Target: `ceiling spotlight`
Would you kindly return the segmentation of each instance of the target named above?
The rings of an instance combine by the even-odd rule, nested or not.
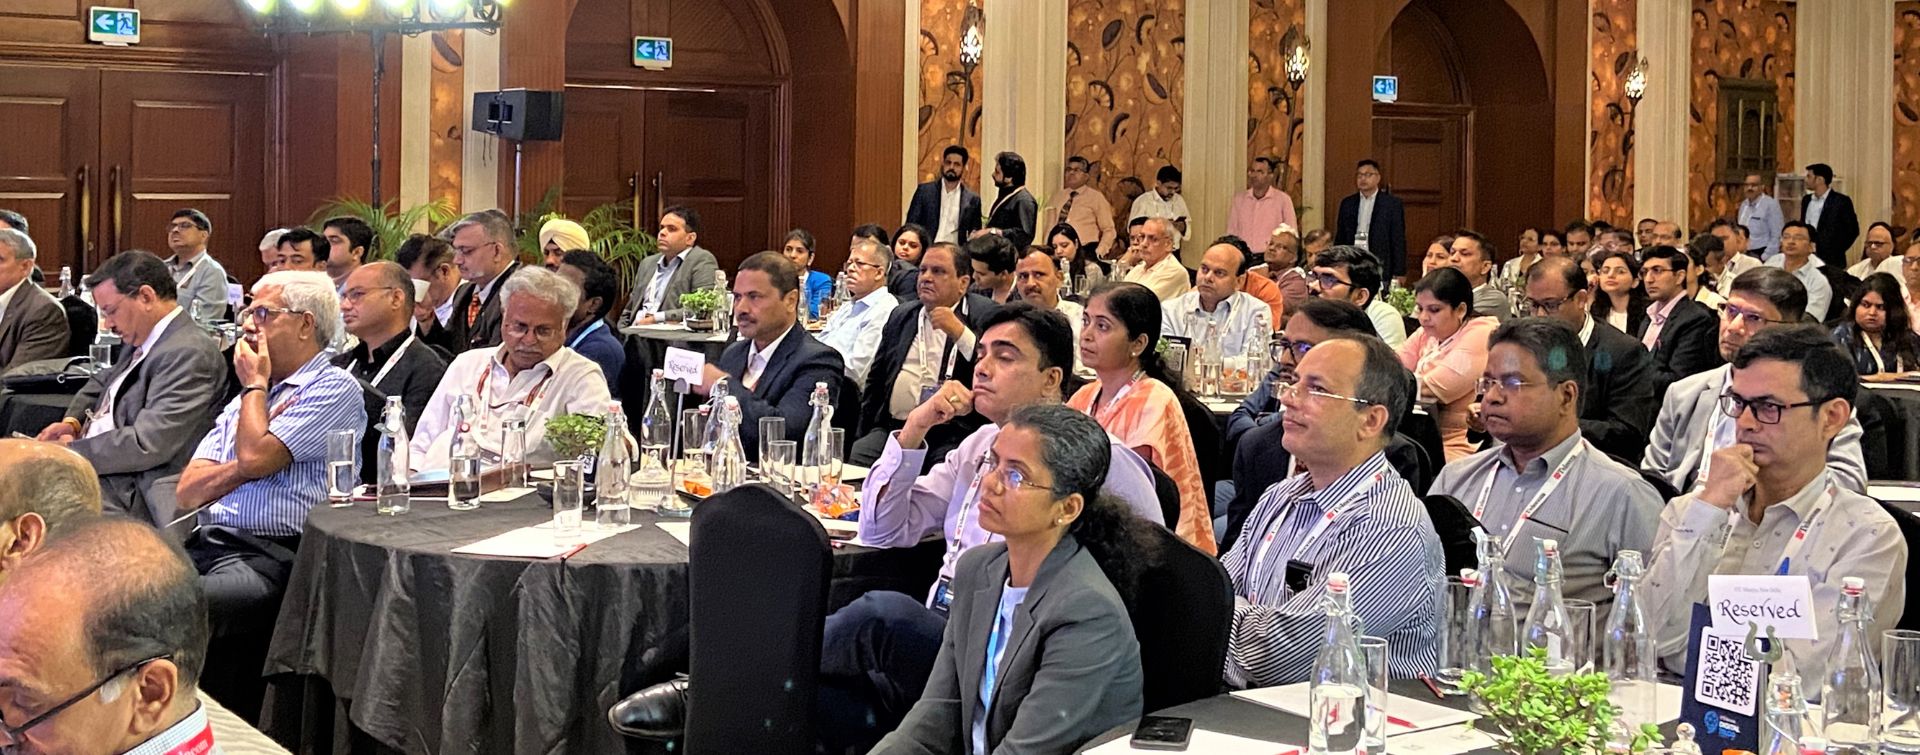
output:
[[[272,10],[273,4],[272,0],[246,0],[247,6],[256,13],[263,14],[267,14]]]
[[[288,6],[297,12],[303,14],[310,15],[318,11],[321,5],[321,0],[287,0]]]
[[[415,14],[417,10],[415,0],[384,0],[383,4],[387,12],[391,15],[398,17],[409,17]]]
[[[444,21],[457,21],[464,17],[467,9],[464,0],[428,0],[431,13],[434,18]]]
[[[338,13],[344,16],[351,17],[357,16],[367,9],[369,0],[333,0],[333,4]]]

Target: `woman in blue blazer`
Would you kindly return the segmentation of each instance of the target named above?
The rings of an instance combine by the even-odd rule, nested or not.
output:
[[[816,249],[815,236],[803,229],[794,229],[788,233],[782,249],[782,254],[806,271],[805,284],[802,291],[808,310],[808,319],[819,319],[821,304],[833,294],[833,277],[826,273],[811,269]]]

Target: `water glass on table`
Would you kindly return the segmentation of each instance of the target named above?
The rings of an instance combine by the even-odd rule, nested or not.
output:
[[[521,414],[517,412],[507,416],[502,423],[501,458],[504,473],[503,488],[523,488],[528,487],[526,447],[527,419]]]
[[[1447,577],[1445,596],[1446,600],[1446,622],[1443,628],[1440,664],[1435,679],[1440,690],[1447,695],[1460,694],[1460,681],[1465,671],[1475,668],[1477,651],[1475,647],[1473,611],[1471,603],[1472,587],[1460,576]]]
[[[1361,742],[1363,750],[1370,755],[1382,755],[1386,752],[1388,717],[1389,648],[1386,638],[1371,636],[1363,636],[1357,641],[1363,657],[1367,686],[1365,692],[1365,710]]]
[[[1920,752],[1920,631],[1895,629],[1884,631],[1881,652],[1884,711],[1882,718],[1882,752],[1894,755],[1914,755]]]
[[[327,484],[329,505],[333,507],[350,507],[359,484],[359,477],[355,466],[359,451],[358,431],[351,429],[329,431],[327,438],[328,465]]]
[[[1590,673],[1596,665],[1595,640],[1596,635],[1597,607],[1592,601],[1577,599],[1564,599],[1563,603],[1569,619],[1567,642],[1571,647],[1565,649],[1567,658],[1571,661],[1574,673]]]
[[[758,424],[758,445],[756,458],[761,466],[760,472],[763,478],[772,478],[765,467],[769,452],[771,442],[786,439],[786,422],[784,417],[777,416],[761,417]]]
[[[576,460],[554,462],[553,518],[552,524],[556,545],[571,545],[579,542],[584,501],[584,478],[581,463]]]
[[[767,483],[784,494],[790,494],[794,486],[793,467],[797,452],[798,442],[790,440],[776,440],[767,444],[766,449],[761,460],[761,471]]]

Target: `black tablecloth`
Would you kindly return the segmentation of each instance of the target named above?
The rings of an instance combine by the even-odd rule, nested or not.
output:
[[[409,515],[379,517],[367,503],[347,509],[316,508],[311,512],[265,666],[270,682],[263,729],[294,751],[338,752],[394,749],[409,752],[614,753],[624,747],[605,722],[604,712],[614,701],[621,662],[687,622],[686,547],[655,525],[656,515],[636,512],[634,521],[647,526],[595,543],[570,558],[539,561],[468,556],[450,553],[456,547],[550,518],[545,501],[531,496],[469,512],[450,512],[440,500],[417,499]],[[890,575],[925,573],[924,586],[939,560],[926,548],[892,551],[848,547],[836,549],[836,594],[843,575],[885,586]]]
[[[1871,386],[1867,389],[1891,402],[1894,410],[1887,423],[1887,449],[1891,471],[1890,479],[1920,482],[1920,390],[1904,385]]]
[[[9,436],[15,432],[34,437],[47,426],[62,419],[73,398],[72,394],[17,394],[0,390],[0,430]]]

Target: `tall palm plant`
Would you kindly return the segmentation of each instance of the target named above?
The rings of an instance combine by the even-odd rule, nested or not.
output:
[[[633,226],[629,217],[630,208],[627,204],[614,203],[595,207],[576,220],[586,231],[592,243],[592,251],[604,259],[617,273],[619,280],[619,290],[623,292],[630,290],[641,260],[657,252],[657,243],[655,237]],[[539,219],[540,225],[551,219],[566,217],[559,213],[549,213]]]
[[[376,239],[375,248],[368,251],[367,261],[392,259],[395,250],[412,234],[434,232],[457,217],[458,213],[451,201],[446,199],[435,200],[409,208],[400,209],[397,199],[378,206],[356,198],[339,197],[330,200],[313,214],[308,224],[318,227],[327,219],[342,216],[355,217],[365,222],[373,229]]]

